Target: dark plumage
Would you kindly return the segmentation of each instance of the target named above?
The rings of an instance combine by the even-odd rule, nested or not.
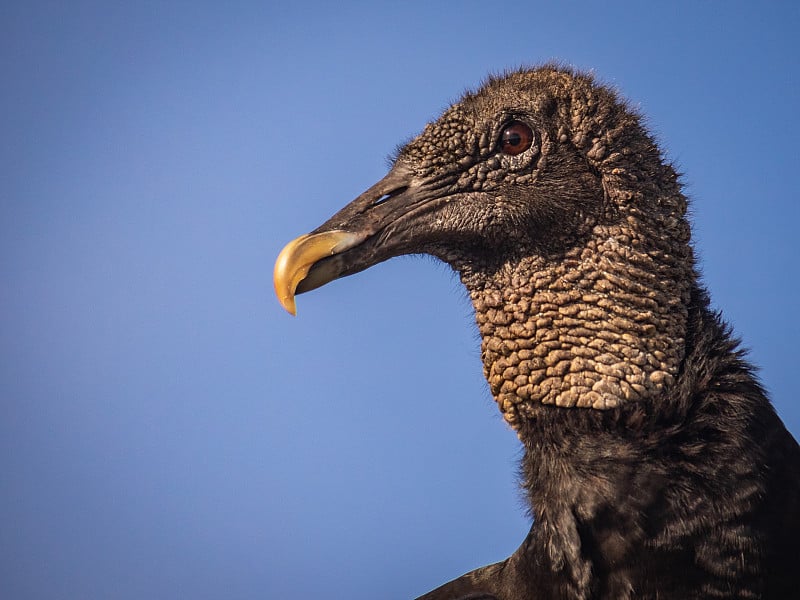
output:
[[[612,92],[586,76],[549,66],[490,79],[478,92],[467,94],[400,151],[389,174],[314,232],[287,245],[276,264],[276,289],[285,307],[294,311],[294,295],[398,255],[424,252],[440,258],[458,271],[475,307],[486,377],[498,405],[525,448],[522,470],[534,520],[528,537],[509,559],[470,573],[422,597],[427,600],[495,598],[600,599],[797,598],[800,579],[795,573],[800,551],[800,448],[779,420],[727,327],[711,309],[695,269],[685,199],[676,175],[634,113]]]

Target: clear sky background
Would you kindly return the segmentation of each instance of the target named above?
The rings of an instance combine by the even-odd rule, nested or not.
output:
[[[318,225],[386,173],[385,156],[489,72],[554,59],[594,72],[638,106],[669,156],[685,174],[702,269],[714,300],[749,347],[782,418],[799,435],[797,340],[800,102],[800,5],[796,2],[437,2],[379,3],[233,2],[25,2],[2,2],[0,17],[0,597],[18,599],[411,598],[480,565],[502,559],[519,545],[529,527],[515,477],[519,443],[500,417],[483,380],[472,310],[456,277],[434,260],[403,257],[298,298],[299,317],[285,314],[272,294],[272,264],[284,243]]]

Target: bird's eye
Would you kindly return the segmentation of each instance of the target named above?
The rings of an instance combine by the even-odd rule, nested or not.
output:
[[[534,136],[530,127],[526,124],[520,121],[511,121],[503,130],[500,137],[498,145],[499,150],[504,154],[513,156],[520,154],[530,148],[533,142]]]

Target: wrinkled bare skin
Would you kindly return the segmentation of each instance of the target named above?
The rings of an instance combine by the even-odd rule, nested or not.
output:
[[[775,414],[730,330],[712,310],[695,268],[685,199],[677,176],[633,111],[611,91],[590,78],[559,67],[548,66],[490,79],[479,91],[467,94],[399,151],[389,174],[309,235],[287,245],[275,277],[282,303],[294,310],[294,295],[402,254],[429,253],[457,270],[474,306],[486,379],[503,416],[517,434],[525,450],[521,470],[534,524],[520,548],[508,559],[471,572],[427,594],[421,600],[625,599],[788,598],[797,594],[797,540],[800,536],[800,448]]]

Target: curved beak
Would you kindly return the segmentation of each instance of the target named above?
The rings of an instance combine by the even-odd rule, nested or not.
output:
[[[337,276],[332,273],[317,269],[311,279],[306,281],[310,268],[322,259],[344,251],[358,244],[363,239],[359,235],[345,231],[336,230],[320,233],[303,235],[288,243],[280,253],[276,261],[273,274],[275,292],[281,305],[292,315],[296,315],[295,293],[301,281],[305,283],[303,292],[323,285]]]
[[[415,218],[420,211],[414,210],[426,203],[412,182],[412,171],[398,163],[384,178],[345,207],[319,228],[288,243],[279,254],[274,269],[274,287],[280,303],[291,314],[296,314],[295,295],[314,289],[340,277],[358,272],[393,256],[404,253],[406,249],[401,243],[409,237],[396,232],[407,225],[403,217]],[[386,231],[392,229],[391,235]]]

